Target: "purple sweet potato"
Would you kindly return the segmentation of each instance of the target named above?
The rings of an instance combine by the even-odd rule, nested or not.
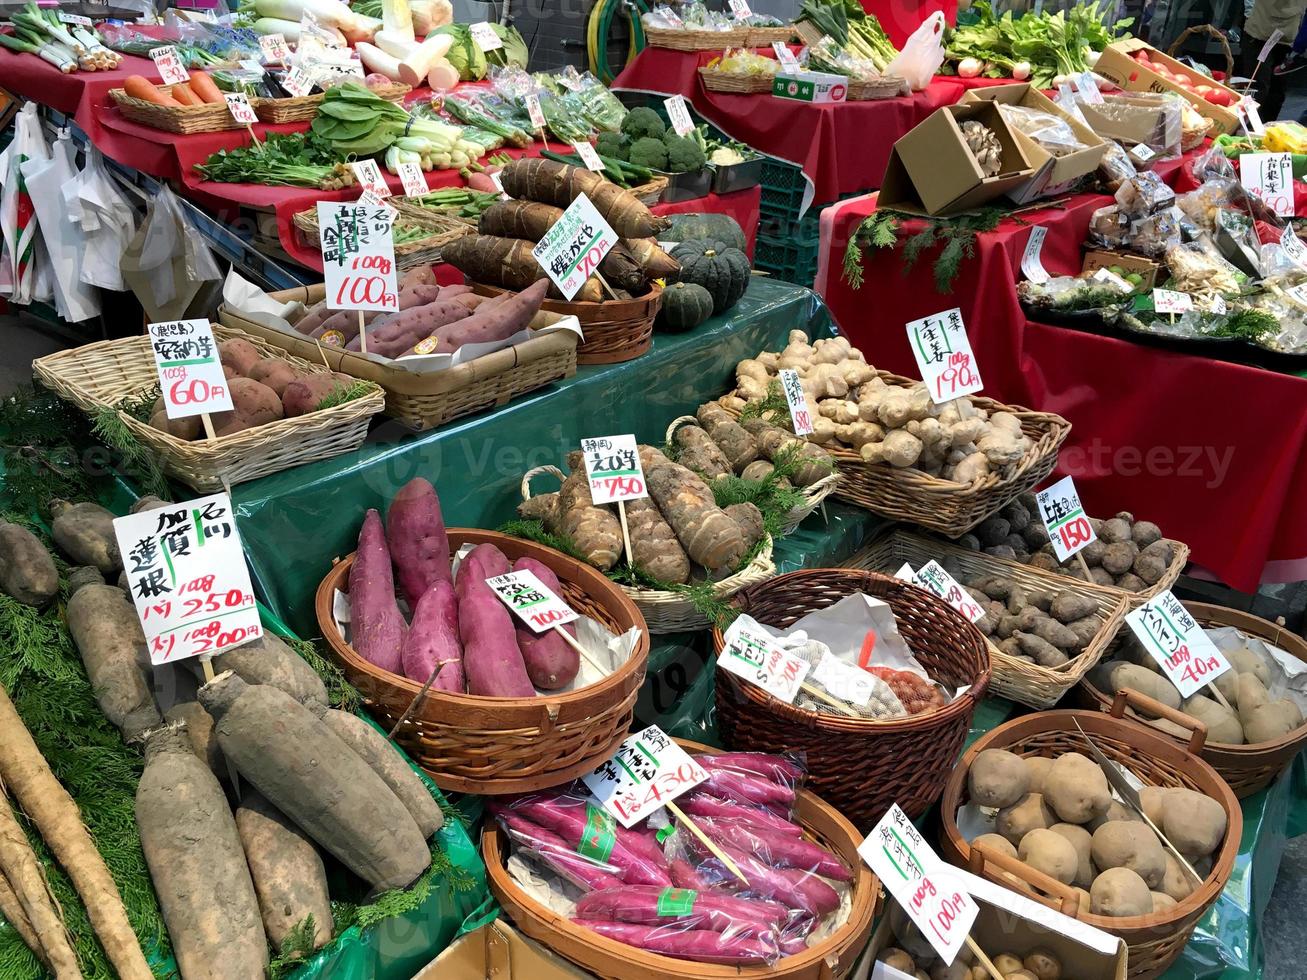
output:
[[[320,338],[329,331],[335,331],[340,333],[344,339],[341,343],[347,342],[357,336],[359,327],[360,313],[356,310],[342,310],[334,313],[321,322],[309,335],[314,338]],[[362,315],[363,324],[371,325],[384,314],[377,311],[365,311]]]
[[[466,558],[473,558],[479,563],[484,574],[480,580],[505,574],[512,570],[510,562],[500,549],[490,543],[484,543],[475,547],[467,554]]]
[[[433,267],[429,263],[407,269],[399,277],[398,284],[401,290],[407,288],[418,285],[436,285],[436,280]]]
[[[459,633],[463,648],[464,671],[469,694],[494,697],[532,697],[536,693],[527,674],[517,641],[512,613],[485,583],[485,579],[502,573],[497,567],[487,568],[482,558],[493,560],[493,554],[477,555],[484,544],[467,556],[460,565],[455,587],[458,600]],[[507,570],[506,558],[502,566]]]
[[[748,853],[719,840],[720,849],[737,865],[747,882],[746,890],[762,897],[772,899],[816,919],[838,908],[840,903],[839,896],[831,886],[812,873],[801,871],[771,867]],[[724,887],[734,887],[740,880],[716,857],[704,851],[706,858],[699,869],[706,879]]]
[[[436,583],[442,581],[452,584],[449,541],[435,488],[425,478],[417,477],[402,487],[392,500],[386,518],[386,534],[399,588],[411,608],[415,608],[420,598]]]
[[[805,840],[735,822],[701,818],[696,821],[701,829],[715,840],[720,840],[751,853],[774,867],[810,871],[827,878],[842,881],[852,880],[849,869],[834,855],[822,847]]]
[[[671,957],[709,963],[731,965],[770,962],[778,958],[778,949],[774,942],[766,942],[755,938],[731,937],[708,930],[674,930],[661,925],[652,927],[626,923],[578,918],[572,918],[574,923],[606,937],[628,945]]]
[[[664,914],[659,911],[660,899],[666,890],[658,886],[636,885],[620,885],[616,887],[594,891],[582,897],[577,904],[576,913],[581,918],[648,924],[673,924],[692,929],[705,929],[716,932],[751,935],[768,935],[789,918],[790,910],[780,903],[745,899],[715,891],[681,890],[680,898],[691,906],[684,914]]]
[[[528,327],[531,320],[539,310],[548,290],[549,279],[541,279],[493,307],[481,306],[470,316],[437,329],[434,334],[438,341],[437,351],[452,352],[465,344],[484,343],[505,339]]]
[[[787,786],[801,783],[807,772],[794,758],[785,755],[756,752],[728,752],[702,755],[696,758],[704,768],[717,769],[726,769],[748,775],[756,775]]]
[[[467,693],[458,623],[458,602],[453,585],[446,581],[438,581],[416,602],[411,624],[402,649],[401,660],[404,676],[422,684],[440,666],[431,689],[456,693]]]
[[[517,638],[528,675],[535,687],[544,690],[555,690],[566,686],[576,677],[580,666],[579,654],[558,632],[552,629],[537,633],[518,619]],[[521,557],[514,564],[513,571],[530,571],[548,588],[557,595],[561,595],[561,587],[556,576],[550,568],[537,560],[529,557]],[[577,632],[571,623],[560,627],[574,638]]]
[[[671,861],[670,866],[670,875],[673,885],[678,888],[685,888],[699,890],[705,890],[712,886],[705,881],[695,868],[684,859],[678,858]]]
[[[517,799],[511,807],[526,818],[556,833],[569,846],[575,849],[586,833],[595,808],[581,797],[564,795],[549,797],[542,795],[531,795]],[[618,869],[618,876],[627,884],[646,884],[667,887],[672,885],[665,861],[658,863],[629,845],[629,832],[610,818],[606,819],[606,828],[612,835],[612,846],[607,861]],[[597,819],[603,820],[607,816],[600,811]]]
[[[510,808],[491,804],[490,809],[516,846],[535,855],[545,864],[583,890],[607,889],[622,886],[623,882],[610,871],[612,867],[580,854],[551,831],[527,819]]]
[[[352,646],[362,658],[391,673],[401,673],[401,655],[407,627],[396,602],[391,561],[380,516],[375,509],[368,509],[360,534],[357,552],[349,576],[349,598],[351,622]]]
[[[308,308],[305,313],[294,325],[295,330],[303,334],[309,334],[320,326],[333,312],[327,305],[324,299]]]
[[[368,352],[383,357],[395,357],[447,325],[471,318],[465,306],[452,300],[440,300],[406,309],[367,327]],[[346,344],[346,350],[361,351],[360,338],[356,336]],[[447,346],[438,344],[433,353],[451,353]]]
[[[766,779],[729,770],[711,767],[711,757],[705,757],[701,764],[709,773],[709,779],[700,784],[700,789],[720,798],[769,806],[781,805],[788,808],[792,806],[796,797],[794,789]]]
[[[678,799],[677,804],[684,812],[692,816],[733,821],[770,830],[793,837],[802,837],[803,831],[800,826],[781,817],[769,810],[754,806],[722,800],[706,794],[693,792]]]

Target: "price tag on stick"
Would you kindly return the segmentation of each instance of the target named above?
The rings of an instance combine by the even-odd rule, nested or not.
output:
[[[931,560],[911,577],[911,583],[925,589],[943,600],[952,608],[959,612],[971,623],[975,623],[984,617],[985,611],[961,585],[936,560]]]
[[[593,145],[585,141],[571,143],[575,151],[579,156],[584,166],[591,171],[600,172],[604,170],[604,165]]]
[[[959,307],[906,323],[909,342],[922,377],[933,402],[940,404],[981,390],[983,387]]]
[[[367,159],[351,163],[351,168],[361,189],[365,191],[371,190],[379,199],[389,197],[392,193],[375,160]]]
[[[265,64],[280,63],[284,64],[291,54],[283,34],[279,33],[268,34],[259,37],[259,45]]]
[[[206,675],[212,677],[207,658],[260,637],[262,630],[230,498],[225,492],[183,503],[174,504],[115,519],[113,525],[133,600],[145,634],[151,663],[157,665],[197,656],[206,657]]]
[[[1037,505],[1059,562],[1064,562],[1098,538],[1082,506],[1072,477],[1066,477],[1051,486],[1036,493]],[[1086,579],[1091,579],[1087,569],[1082,565]]]
[[[173,419],[202,415],[209,438],[215,438],[208,414],[233,409],[228,383],[220,359],[217,345],[207,318],[151,323],[146,325],[158,373],[167,418]]]
[[[1159,288],[1153,290],[1154,312],[1174,315],[1192,311],[1194,307],[1192,295],[1185,292]]]
[[[792,369],[782,369],[777,373],[786,399],[794,432],[799,436],[806,436],[814,431],[811,415],[798,373]]]
[[[398,312],[398,290],[393,239],[393,222],[395,211],[383,202],[373,206],[359,201],[341,203],[319,202],[317,206],[326,293],[330,307],[339,310],[359,310],[360,351],[367,354],[367,339],[363,321],[363,311]]]
[[[637,444],[634,435],[627,434],[617,436],[585,438],[580,441],[592,499],[595,504],[616,503],[623,534],[624,553],[633,561],[629,530],[624,501],[644,498],[648,495]]]
[[[783,651],[771,636],[762,631],[750,628],[742,617],[736,619],[724,636],[723,648],[716,661],[719,667],[757,686],[787,704],[793,703],[810,669],[810,664],[801,658]]]
[[[503,41],[489,22],[480,22],[470,25],[470,33],[474,41],[483,53],[503,48]]]
[[[1231,669],[1230,663],[1171,591],[1167,590],[1150,600],[1126,617],[1126,621],[1144,648],[1161,667],[1163,674],[1176,686],[1182,698],[1187,698]],[[1229,708],[1227,701],[1213,685],[1215,697]]]
[[[783,73],[793,73],[800,70],[799,61],[786,43],[782,41],[772,41],[772,47]]]
[[[1295,211],[1292,166],[1292,155],[1288,153],[1246,153],[1239,157],[1240,180],[1243,187],[1250,195],[1256,195],[1279,217],[1294,217]]]
[[[533,93],[528,93],[524,99],[531,125],[534,131],[538,132],[545,149],[549,149],[546,133],[546,120],[538,96]]]
[[[303,65],[297,65],[286,74],[280,83],[282,88],[293,97],[298,97],[308,94],[313,86],[313,77]]]
[[[1307,270],[1307,248],[1297,236],[1292,224],[1287,224],[1280,238],[1281,246],[1290,259],[1301,269]]]
[[[571,300],[591,275],[596,273],[600,263],[619,239],[585,194],[580,194],[553,225],[531,252],[566,299]]]
[[[695,129],[685,98],[680,94],[664,99],[664,104],[674,131],[677,135],[686,136]]]
[[[509,573],[487,579],[486,583],[505,604],[537,634],[579,619],[578,614],[562,599],[545,586],[535,574],[528,570]]]
[[[728,0],[728,5],[734,19],[741,21],[746,20],[753,15],[747,0]]]
[[[429,189],[426,180],[424,172],[419,164],[408,162],[398,164],[398,173],[406,196],[420,196],[426,194]]]
[[[585,784],[602,806],[627,829],[708,778],[708,773],[656,725],[627,737],[621,744],[613,757],[582,778]]]
[[[157,48],[151,49],[149,53],[164,83],[169,85],[189,82],[189,74],[186,69],[175,46],[171,45],[166,45]]]
[[[1041,258],[1042,246],[1047,235],[1047,227],[1038,225],[1032,227],[1021,261],[1021,269],[1029,281],[1040,284],[1047,282],[1050,278],[1049,274],[1042,264]]]

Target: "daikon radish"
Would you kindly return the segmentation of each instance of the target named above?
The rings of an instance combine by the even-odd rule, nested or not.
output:
[[[382,0],[382,9],[383,31],[409,42],[414,42],[414,33],[412,16],[408,0]]]
[[[452,89],[460,83],[460,76],[458,71],[446,58],[440,58],[433,63],[427,75],[427,85],[435,91],[446,91]]]
[[[450,35],[434,35],[428,37],[406,58],[400,62],[401,81],[413,86],[420,85],[437,60],[443,58],[452,46],[454,38]]]
[[[409,57],[419,45],[411,38],[405,38],[400,32],[392,32],[384,29],[378,32],[373,40],[373,44],[392,57],[399,60]]]
[[[369,72],[374,72],[380,74],[393,81],[401,81],[400,64],[397,58],[392,56],[381,49],[366,42],[359,42],[354,46],[363,64]]]
[[[348,25],[341,25],[340,29],[352,45],[363,41],[371,41],[382,27],[381,20],[360,15],[354,15],[354,21]]]

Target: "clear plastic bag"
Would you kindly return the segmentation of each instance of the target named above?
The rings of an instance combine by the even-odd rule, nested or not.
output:
[[[1108,141],[1108,147],[1100,161],[1097,172],[1098,177],[1110,193],[1115,193],[1124,181],[1135,175],[1138,171],[1134,163],[1121,145],[1114,141]]]
[[[1123,182],[1114,195],[1115,199],[1123,214],[1132,219],[1152,215],[1177,203],[1174,190],[1164,183],[1158,175],[1150,171],[1137,174]]]
[[[769,948],[761,958],[767,960],[777,959],[780,929],[789,918],[789,909],[778,903],[743,898],[719,892],[685,888],[661,889],[655,886],[622,886],[589,892],[577,902],[576,918],[661,926],[665,932],[680,930],[705,930],[718,933],[727,945],[734,938],[753,939]],[[738,952],[750,950],[747,945]]]
[[[1110,249],[1120,248],[1125,242],[1129,233],[1130,221],[1117,205],[1110,205],[1095,210],[1090,217],[1088,232],[1090,240],[1097,245]]]
[[[1009,125],[1025,134],[1054,156],[1065,156],[1087,147],[1081,142],[1067,121],[1052,114],[1025,106],[1002,103],[998,103],[999,111]]]
[[[1168,249],[1180,245],[1183,239],[1180,223],[1169,209],[1131,222],[1123,244],[1131,250],[1156,259],[1166,253]]]
[[[913,91],[921,91],[927,87],[945,59],[944,44],[945,18],[941,12],[937,11],[928,16],[906,41],[898,56],[893,59],[887,67],[886,74],[899,75],[905,79]]]

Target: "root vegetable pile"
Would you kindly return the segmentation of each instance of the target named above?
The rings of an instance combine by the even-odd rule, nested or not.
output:
[[[953,963],[946,966],[897,904],[892,904],[889,913],[890,928],[897,945],[885,947],[877,956],[878,961],[911,977],[927,977],[931,980],[991,980],[991,973],[976,960],[974,953],[965,944],[959,951]],[[1037,948],[1023,956],[1007,951],[997,953],[992,949],[986,951],[1000,976],[1012,980],[1079,980],[1073,963],[1065,972],[1061,960],[1052,950]]]

